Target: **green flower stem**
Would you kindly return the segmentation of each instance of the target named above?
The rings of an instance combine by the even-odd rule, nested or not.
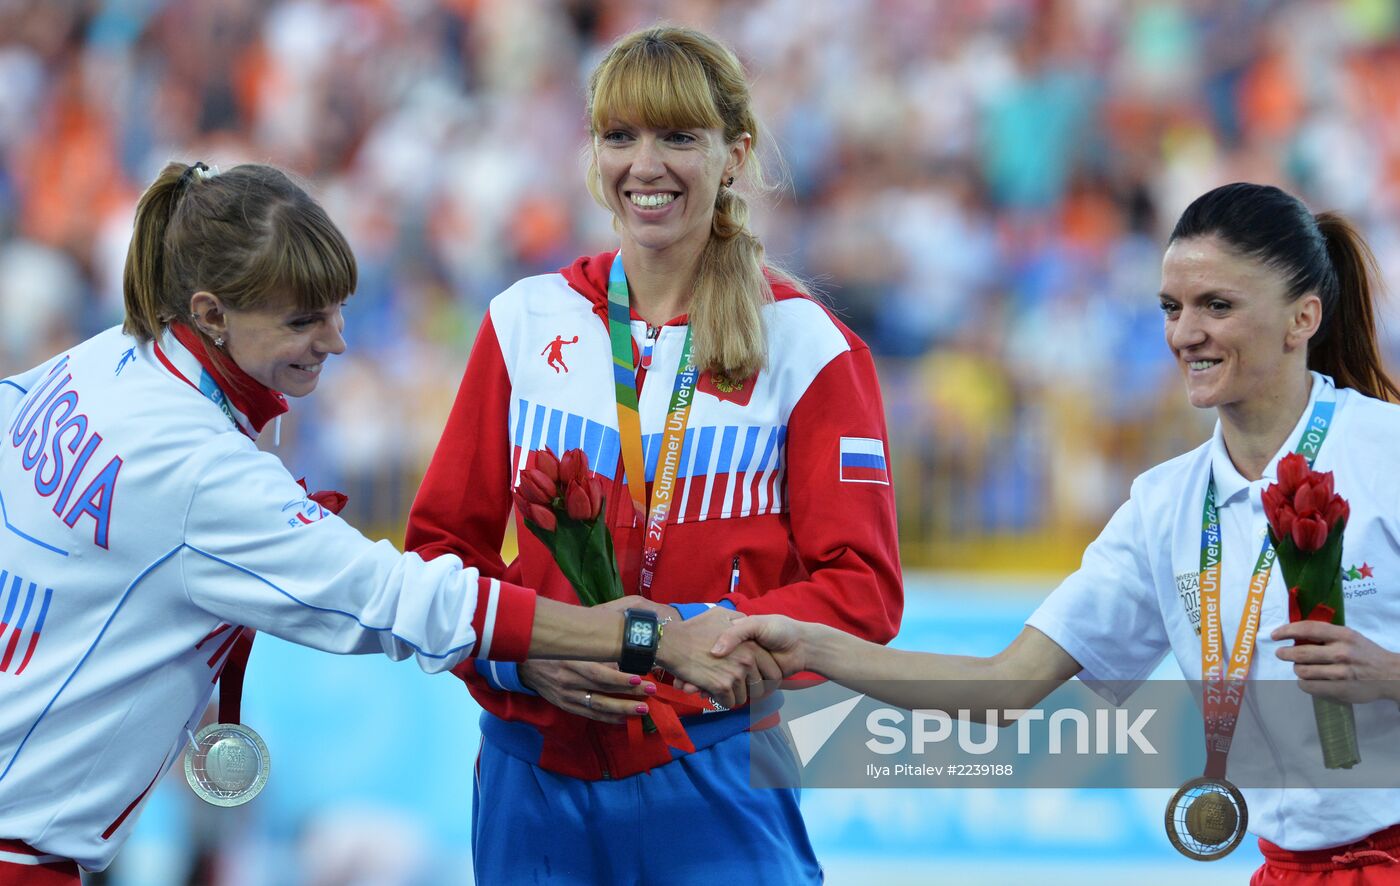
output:
[[[1329,769],[1348,769],[1360,762],[1359,748],[1352,704],[1314,696],[1313,701],[1316,723],[1325,767]]]
[[[574,589],[582,605],[590,607],[622,598],[624,594],[610,533],[607,527],[605,503],[596,519],[578,520],[569,517],[560,499],[556,498],[553,506],[558,526],[554,531],[545,530],[526,518],[525,525],[549,549],[561,571]],[[659,731],[648,713],[643,718],[644,733],[651,734]]]
[[[1298,589],[1300,615],[1305,620],[1317,605],[1326,604],[1335,611],[1330,623],[1345,625],[1344,600],[1341,581],[1342,542],[1345,520],[1333,527],[1323,547],[1315,552],[1306,553],[1299,551],[1291,538],[1273,539],[1286,585]],[[1325,767],[1329,769],[1350,768],[1360,762],[1359,748],[1352,704],[1313,697],[1315,719]]]

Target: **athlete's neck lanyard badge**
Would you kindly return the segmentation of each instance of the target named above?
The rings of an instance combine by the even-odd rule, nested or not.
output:
[[[641,432],[636,382],[637,372],[631,329],[630,294],[620,251],[611,265],[608,289],[608,319],[614,366],[615,390],[622,456],[628,490],[636,513],[646,519],[640,586],[641,595],[647,596],[655,577],[677,481],[688,420],[698,375],[692,360],[691,332],[688,324],[657,460],[650,505],[646,501],[646,461]]]
[[[252,629],[231,625],[231,635],[224,643],[232,642],[224,668],[219,678],[220,690],[218,721],[207,725],[191,736],[184,758],[185,777],[196,795],[212,805],[228,807],[241,805],[253,799],[264,787],[270,773],[270,754],[264,741],[253,729],[241,723],[241,699],[244,675],[254,635]]]
[[[195,794],[211,805],[227,807],[242,805],[253,799],[265,786],[270,773],[270,754],[264,741],[253,729],[241,723],[241,700],[245,671],[255,633],[252,629],[240,626],[227,626],[230,633],[215,650],[210,660],[211,665],[227,649],[227,657],[219,676],[220,696],[217,722],[208,724],[190,737],[184,758],[185,777]],[[222,409],[237,428],[223,393],[206,370],[197,389]],[[216,631],[205,640],[210,642],[223,631]]]
[[[1207,758],[1205,774],[1184,784],[1168,803],[1164,822],[1171,844],[1187,857],[1208,862],[1225,856],[1239,845],[1247,828],[1248,812],[1242,793],[1225,778],[1226,764],[1244,695],[1266,588],[1277,553],[1267,535],[1257,558],[1229,660],[1225,661],[1221,620],[1221,566],[1223,545],[1212,469],[1208,477],[1203,510],[1199,586],[1200,591],[1203,704]],[[1296,449],[1312,466],[1331,425],[1336,400],[1318,398]]]

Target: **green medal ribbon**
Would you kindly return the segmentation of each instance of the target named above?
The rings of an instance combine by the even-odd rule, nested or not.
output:
[[[685,434],[698,376],[692,357],[691,331],[688,324],[666,420],[649,509],[646,500],[645,453],[643,449],[636,382],[637,372],[631,329],[630,294],[620,251],[612,262],[608,287],[608,320],[613,356],[616,401],[622,457],[628,489],[636,514],[645,516],[646,523],[640,584],[643,594],[650,589],[659,560],[679,469]]]
[[[1208,479],[1203,510],[1199,586],[1200,590],[1203,702],[1208,759],[1206,777],[1224,778],[1226,762],[1243,697],[1246,679],[1252,659],[1264,595],[1277,554],[1267,533],[1255,565],[1230,658],[1225,661],[1221,620],[1221,565],[1223,545],[1212,469]],[[1312,465],[1331,425],[1336,401],[1318,399],[1296,449]]]

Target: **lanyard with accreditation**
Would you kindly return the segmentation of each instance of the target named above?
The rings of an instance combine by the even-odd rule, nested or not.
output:
[[[649,508],[646,499],[645,455],[642,441],[636,381],[637,370],[631,330],[630,294],[620,251],[611,265],[608,288],[608,320],[613,357],[617,411],[622,455],[628,490],[636,512],[646,517],[640,585],[643,596],[650,589],[655,577],[677,480],[686,429],[698,375],[692,359],[691,332],[687,325],[670,404],[665,422]]]
[[[229,651],[219,675],[220,695],[217,721],[209,724],[190,736],[184,759],[186,779],[197,796],[212,805],[226,807],[241,805],[253,799],[266,785],[270,772],[271,755],[263,739],[251,728],[241,723],[241,699],[245,672],[254,636],[254,630],[240,626],[227,625],[229,633],[210,660],[211,665],[225,648]],[[197,385],[180,371],[164,352],[158,340],[154,345],[155,354],[162,364],[179,379],[201,393],[218,407],[236,428],[251,437],[255,436],[242,428],[235,417],[227,397],[207,369],[203,370]],[[192,354],[199,345],[191,334],[176,326],[173,333]],[[225,628],[214,631],[201,642],[210,641]]]
[[[1232,850],[1243,836],[1248,817],[1243,797],[1225,778],[1227,760],[1242,704],[1260,622],[1263,599],[1277,554],[1267,532],[1253,570],[1230,657],[1225,660],[1221,615],[1222,538],[1213,469],[1208,478],[1203,509],[1199,583],[1200,594],[1203,707],[1207,759],[1204,776],[1185,784],[1168,805],[1166,825],[1173,844],[1186,855],[1204,860],[1218,858]],[[1295,450],[1312,465],[1330,429],[1336,400],[1318,397]],[[1173,820],[1184,826],[1197,845],[1183,845]]]

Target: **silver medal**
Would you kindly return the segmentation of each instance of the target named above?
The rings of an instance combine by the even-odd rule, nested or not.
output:
[[[185,753],[184,765],[186,778],[194,792],[209,804],[225,807],[237,806],[252,800],[265,787],[270,771],[270,754],[262,738],[253,729],[238,723],[211,723],[199,731]]]

